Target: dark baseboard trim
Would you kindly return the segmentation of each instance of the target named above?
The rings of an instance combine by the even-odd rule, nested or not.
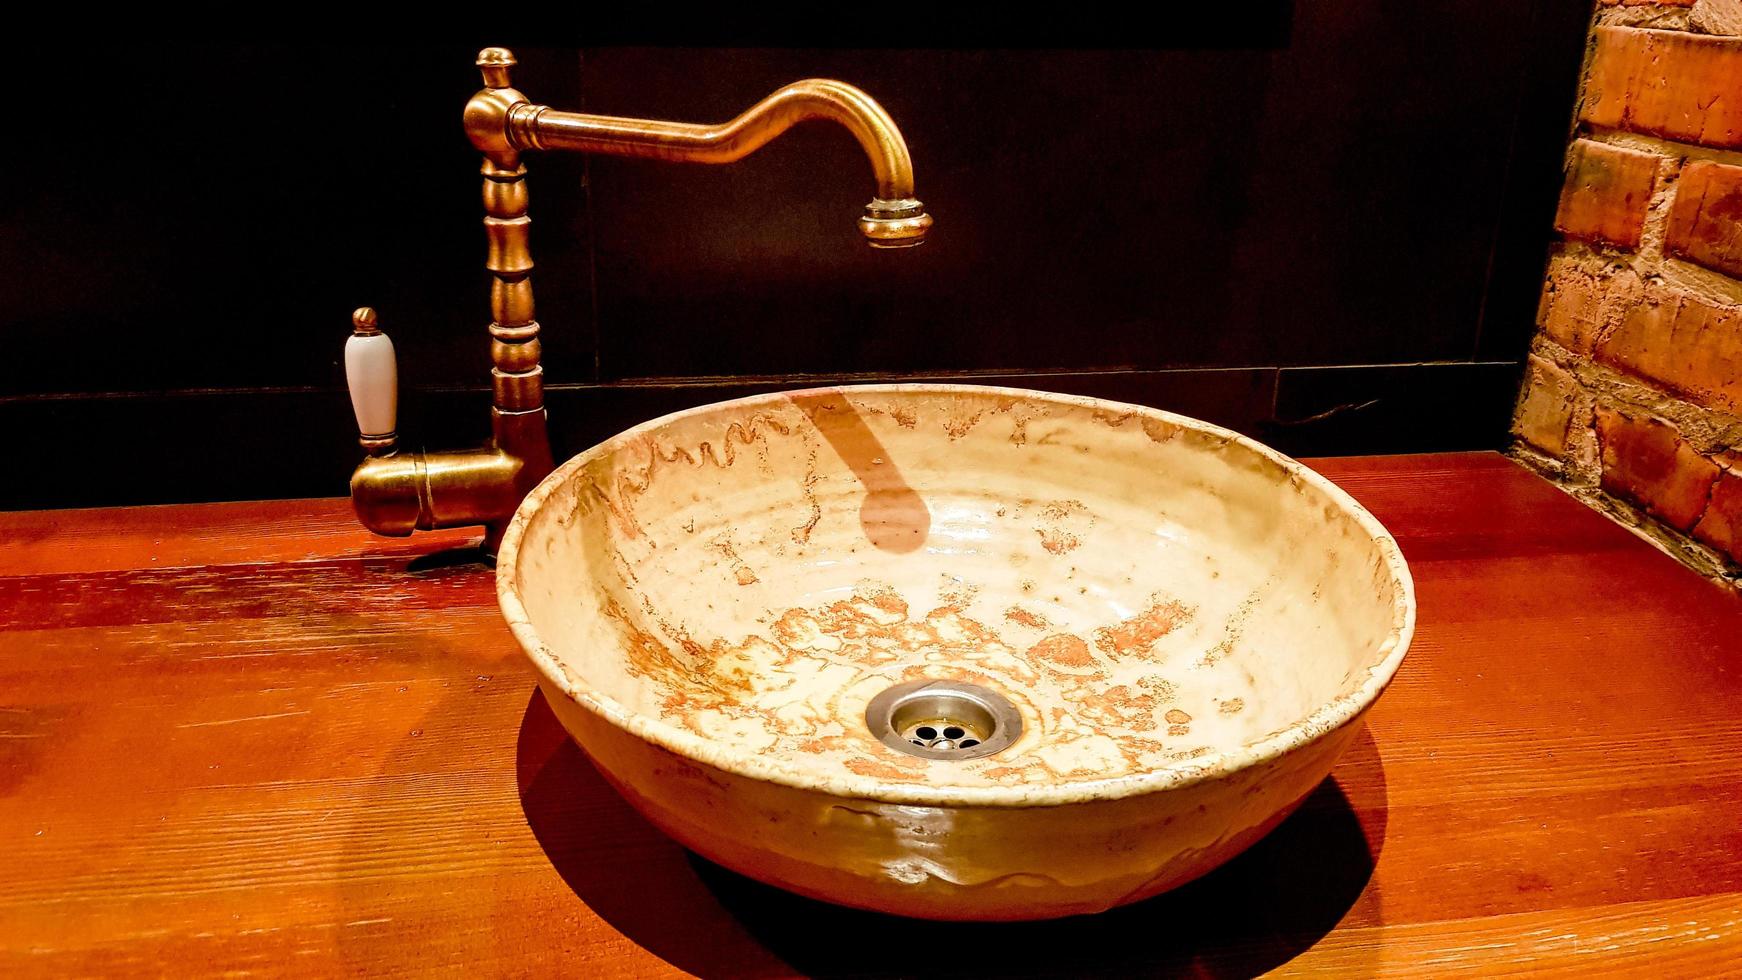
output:
[[[0,420],[21,463],[0,478],[0,510],[342,495],[359,454],[344,392],[307,389],[134,393],[121,396],[16,398],[0,402]],[[934,380],[1039,388],[1160,407],[1233,428],[1297,456],[1499,448],[1503,445],[1520,372],[1516,361],[1297,368],[1224,368],[882,377],[875,380]],[[603,384],[554,386],[547,395],[554,441],[560,459],[645,419],[713,401],[857,379],[799,378],[638,380]],[[400,425],[406,446],[456,448],[483,443],[488,431],[487,392],[473,390],[406,391]]]

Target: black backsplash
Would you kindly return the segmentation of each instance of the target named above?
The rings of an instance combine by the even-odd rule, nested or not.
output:
[[[487,35],[398,43],[290,42],[200,45],[198,86],[145,45],[66,46],[13,56],[14,88],[52,84],[55,107],[82,106],[87,126],[15,125],[0,204],[0,423],[29,464],[0,475],[0,507],[50,507],[342,493],[356,453],[338,358],[354,305],[375,305],[400,351],[406,441],[445,448],[483,439],[487,425],[487,291],[476,158],[458,123],[482,43],[518,42],[516,84],[537,101],[595,112],[712,121],[729,117],[788,80],[836,76],[871,91],[903,128],[936,230],[923,249],[867,250],[852,225],[873,186],[864,156],[841,129],[807,124],[730,168],[529,154],[535,272],[554,436],[562,456],[647,416],[717,398],[848,378],[968,377],[1145,402],[1224,423],[1299,453],[1399,451],[1499,446],[1530,327],[1588,8],[1582,0],[1436,6],[1363,2],[1298,5],[1277,30],[1177,30],[1147,49],[1109,47],[1106,34],[1058,35],[1101,47],[926,48],[763,47],[546,46]],[[616,31],[608,40],[660,40],[657,32]]]

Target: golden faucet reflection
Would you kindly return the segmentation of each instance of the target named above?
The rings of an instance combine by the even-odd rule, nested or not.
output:
[[[877,190],[856,224],[873,248],[898,248],[921,244],[933,221],[914,194],[911,159],[899,129],[875,100],[853,86],[835,80],[811,79],[785,86],[729,122],[707,125],[565,112],[531,102],[510,84],[514,56],[505,48],[485,48],[476,59],[485,85],[464,108],[465,129],[482,156],[483,198],[488,246],[486,266],[491,272],[492,441],[487,447],[472,451],[401,454],[396,451],[393,351],[370,308],[357,310],[346,352],[347,375],[367,457],[350,480],[352,499],[361,523],[380,535],[405,536],[415,530],[484,525],[486,552],[492,553],[521,498],[554,468],[546,426],[538,323],[534,318],[523,151],[566,150],[682,162],[730,163],[748,156],[800,121],[820,119],[839,123],[855,136],[871,162]]]

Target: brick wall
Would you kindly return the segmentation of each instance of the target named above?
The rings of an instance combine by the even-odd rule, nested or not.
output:
[[[1742,583],[1742,0],[1602,0],[1597,7],[1555,228],[1560,235],[1547,268],[1532,348],[1514,423],[1518,455],[1589,501],[1635,526],[1705,573]]]

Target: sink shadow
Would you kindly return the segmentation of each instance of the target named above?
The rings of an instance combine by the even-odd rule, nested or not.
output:
[[[703,976],[757,976],[793,971],[821,977],[1197,975],[1215,977],[1250,977],[1282,965],[1309,948],[1348,915],[1376,921],[1380,898],[1369,882],[1386,832],[1384,771],[1372,738],[1363,730],[1332,776],[1314,791],[1298,811],[1254,847],[1204,878],[1152,899],[1097,915],[1030,923],[936,923],[855,910],[807,899],[749,879],[690,854],[655,830],[618,797],[561,728],[540,694],[534,694],[524,717],[519,739],[518,774],[523,808],[535,836],[565,883],[596,913],[634,942],[675,966]],[[608,839],[616,857],[602,862],[600,838]],[[1342,975],[1362,974],[1359,964],[1342,963]]]

